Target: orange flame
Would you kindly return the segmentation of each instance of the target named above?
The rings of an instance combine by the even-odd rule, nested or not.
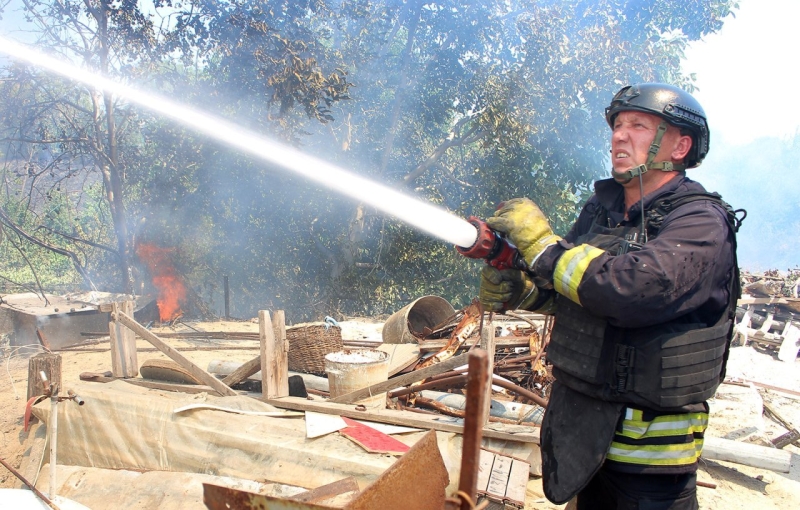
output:
[[[150,244],[139,244],[136,248],[136,252],[139,258],[147,265],[154,284],[159,293],[157,303],[161,322],[167,322],[173,320],[181,315],[181,304],[185,302],[186,296],[186,289],[171,262],[170,255],[174,250]]]

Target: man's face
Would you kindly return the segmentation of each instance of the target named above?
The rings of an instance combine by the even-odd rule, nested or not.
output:
[[[611,144],[611,159],[614,170],[621,172],[646,163],[649,149],[656,135],[661,118],[655,115],[634,111],[622,111],[616,117],[614,123]],[[671,154],[680,135],[679,130],[673,126],[668,126],[667,132],[663,136],[659,152],[653,162],[671,161]]]

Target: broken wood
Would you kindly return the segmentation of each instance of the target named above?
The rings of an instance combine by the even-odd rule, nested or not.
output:
[[[330,401],[310,400],[294,397],[286,397],[266,400],[268,404],[284,409],[303,411],[311,411],[320,413],[337,415],[359,420],[366,420],[389,424],[463,434],[463,426],[452,419],[433,413],[414,412],[410,410],[373,409],[365,411],[359,411],[354,405],[331,403]],[[487,437],[520,442],[539,443],[539,429],[526,426],[512,426],[498,423],[483,429],[483,436]]]
[[[245,363],[235,370],[221,381],[229,387],[231,387],[243,381],[261,370],[261,356],[259,355]]]
[[[264,399],[288,396],[289,392],[288,383],[288,342],[286,338],[285,321],[285,316],[282,310],[275,311],[275,317],[273,322],[268,311],[260,310],[259,315],[259,334],[261,346],[261,358],[260,362],[262,378],[262,394]]]
[[[487,370],[487,374],[491,374],[494,372],[494,361],[496,344],[495,331],[492,320],[494,314],[490,312],[488,322],[481,321],[480,342],[480,346],[487,355],[487,359],[488,365]],[[492,387],[489,383],[484,390],[484,397],[485,401],[482,409],[481,426],[488,425],[491,406],[492,392]],[[491,379],[491,375],[487,376]]]
[[[797,445],[797,440],[800,439],[800,432],[794,426],[778,413],[778,412],[772,405],[765,401],[764,401],[763,405],[765,413],[766,414],[785,428],[788,432],[771,441],[776,448],[781,449],[787,445],[794,443]]]
[[[28,368],[28,375],[27,396],[26,401],[34,397],[47,393],[39,372],[45,372],[50,385],[51,384],[61,387],[62,377],[62,363],[61,356],[57,354],[47,353],[39,353],[29,359]]]
[[[417,382],[433,375],[436,375],[466,364],[468,360],[468,354],[463,354],[451,358],[439,363],[423,369],[414,371],[362,389],[342,395],[330,400],[334,403],[352,403],[375,394],[383,393],[389,390]]]
[[[210,374],[193,363],[168,344],[146,329],[132,318],[123,312],[117,311],[113,315],[123,324],[162,352],[189,372],[190,374],[203,383],[209,386],[222,395],[233,396],[237,395],[236,392]]]
[[[80,380],[92,382],[107,383],[118,380],[134,385],[151,389],[179,392],[191,394],[207,393],[222,396],[217,390],[205,385],[192,385],[151,381],[135,378],[118,378],[99,373],[88,372],[84,372],[79,375]]]
[[[110,347],[112,362],[112,371],[115,377],[136,377],[139,369],[136,348],[136,342],[134,332],[126,328],[121,328],[118,321],[113,318],[117,316],[117,312],[121,312],[130,316],[133,316],[134,305],[132,301],[127,301],[120,303],[112,303],[112,322],[109,323],[109,333],[111,340]]]

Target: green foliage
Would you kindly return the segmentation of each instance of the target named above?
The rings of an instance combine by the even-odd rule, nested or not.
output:
[[[157,0],[154,19],[135,2],[89,2],[112,9],[111,74],[129,80],[144,77],[159,90],[184,102],[235,120],[250,130],[281,138],[316,155],[441,206],[462,217],[491,215],[500,200],[529,195],[544,209],[557,233],[567,231],[597,178],[607,175],[608,130],[603,111],[614,91],[631,82],[666,81],[692,89],[692,79],[681,74],[679,65],[687,42],[717,30],[737,5],[729,0],[692,0],[685,2],[614,0],[521,2],[500,0],[384,1]],[[453,249],[371,209],[355,204],[190,132],[176,124],[118,102],[119,170],[124,187],[127,239],[131,246],[146,242],[173,248],[173,262],[195,293],[221,311],[222,276],[230,277],[234,314],[245,318],[261,308],[283,308],[292,322],[334,315],[388,314],[420,295],[437,294],[462,307],[476,295],[480,261],[467,260]],[[84,96],[65,85],[16,67],[14,79],[1,84],[3,105],[28,119],[27,129],[38,137],[90,133],[93,140],[103,140],[104,131],[77,115],[60,116],[42,106],[41,90],[59,99],[59,105],[89,104]],[[84,218],[78,234],[113,245],[113,210],[95,190],[46,217],[45,208],[30,206],[40,224],[67,226],[65,218]],[[55,156],[90,154],[77,142],[63,142]],[[92,268],[109,261],[110,251],[98,250],[85,256]],[[147,272],[134,262],[133,272],[149,291]],[[15,125],[10,112],[1,124],[7,132]],[[42,40],[51,50],[64,51],[56,42]],[[81,2],[60,3],[80,11]]]

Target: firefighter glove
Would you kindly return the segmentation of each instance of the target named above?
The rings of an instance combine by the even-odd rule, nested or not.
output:
[[[493,216],[486,220],[487,225],[496,232],[507,235],[509,240],[516,246],[530,267],[547,247],[558,242],[562,238],[554,234],[546,217],[535,203],[527,198],[515,198],[503,203]]]
[[[534,304],[538,297],[538,290],[534,284],[532,279],[526,272],[515,269],[499,270],[493,266],[485,265],[481,273],[481,279],[479,295],[479,299],[486,311],[500,312],[505,310],[526,309]]]

